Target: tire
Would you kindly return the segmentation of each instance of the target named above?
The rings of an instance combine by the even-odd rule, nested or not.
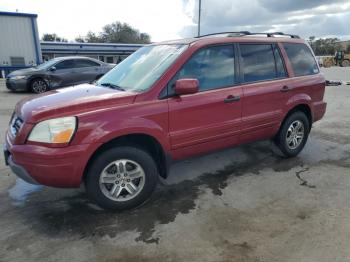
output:
[[[349,67],[350,65],[350,60],[345,59],[345,60],[342,61],[341,64],[342,67]]]
[[[137,207],[144,203],[151,195],[155,189],[158,179],[158,170],[154,159],[145,151],[136,147],[128,146],[121,146],[104,151],[93,160],[87,172],[85,179],[85,186],[89,197],[101,207],[105,209],[120,211]]]
[[[41,78],[34,78],[30,83],[30,91],[37,94],[43,93],[47,91],[48,91],[48,86],[46,82]]]
[[[305,114],[300,111],[296,111],[287,117],[281,126],[278,134],[277,135],[275,140],[276,144],[282,152],[286,157],[294,157],[298,155],[304,147],[307,141],[310,130],[310,124],[309,120]],[[301,134],[303,136],[300,138]]]

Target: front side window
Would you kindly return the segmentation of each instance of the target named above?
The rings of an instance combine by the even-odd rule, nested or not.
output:
[[[298,43],[284,43],[283,45],[289,59],[291,63],[295,76],[300,76],[311,75],[319,73],[319,71],[316,60],[312,54],[310,49],[307,45]]]
[[[61,62],[60,62],[55,65],[56,70],[58,70],[69,69],[74,68],[75,65],[73,60],[66,60]]]
[[[240,44],[241,58],[241,65],[243,77],[243,82],[255,82],[259,81],[270,80],[278,78],[285,77],[286,75],[283,63],[278,51],[274,45],[270,44]]]
[[[203,91],[232,86],[235,84],[234,54],[234,49],[233,45],[228,45],[226,46],[216,46],[204,48],[195,53],[184,65],[180,71],[176,75],[173,80],[169,84],[170,90],[169,94],[173,93],[174,85],[175,81],[179,79],[189,78],[193,78],[198,79],[199,83],[199,91]]]
[[[121,62],[101,78],[97,83],[97,85],[116,86],[124,90],[139,92],[148,90],[163,74],[183,52],[189,45],[177,44],[165,44],[163,45],[150,45],[141,48]]]

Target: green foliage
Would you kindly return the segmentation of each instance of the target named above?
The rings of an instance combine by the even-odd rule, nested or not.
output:
[[[315,54],[316,55],[320,56],[323,55],[334,55],[335,52],[340,50],[341,48],[338,42],[341,41],[337,38],[322,38],[316,39],[316,37],[314,36],[310,36],[308,40],[309,43]]]
[[[89,31],[86,37],[82,37],[80,36],[75,39],[77,42],[100,43],[136,43],[145,44],[150,43],[150,36],[145,33],[141,33],[136,29],[125,23],[116,22],[111,24],[104,26],[103,31],[97,34],[93,32]]]
[[[59,37],[58,35],[54,33],[55,34],[51,34],[45,33],[47,34],[43,34],[42,39],[42,41],[58,42],[68,42],[67,39],[63,38],[64,37]]]

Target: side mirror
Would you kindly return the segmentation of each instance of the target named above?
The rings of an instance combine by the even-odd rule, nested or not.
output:
[[[189,79],[180,79],[175,82],[175,94],[181,96],[179,95],[193,94],[198,92],[199,88],[199,82],[197,79],[193,79],[187,78]]]
[[[56,71],[56,67],[54,66],[50,68],[49,71],[53,72]]]

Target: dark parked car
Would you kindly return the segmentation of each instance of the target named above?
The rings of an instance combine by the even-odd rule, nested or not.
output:
[[[167,178],[170,162],[261,139],[273,139],[284,155],[289,158],[298,155],[306,143],[313,123],[321,119],[327,109],[324,101],[325,79],[320,70],[311,49],[305,41],[295,36],[284,35],[277,37],[270,33],[263,37],[245,34],[226,34],[221,37],[203,37],[152,44],[139,49],[100,79],[94,85],[88,84],[52,91],[45,95],[27,98],[17,104],[6,136],[5,153],[6,162],[17,175],[29,182],[58,187],[78,187],[84,182],[89,196],[102,207],[119,210],[138,206],[148,199],[155,188],[159,176]]]
[[[36,67],[14,71],[7,76],[6,83],[7,88],[13,91],[30,91],[36,93],[42,93],[55,88],[91,82],[91,81],[96,80],[106,73],[116,65],[112,64],[109,64],[87,57],[65,57],[55,58]]]

